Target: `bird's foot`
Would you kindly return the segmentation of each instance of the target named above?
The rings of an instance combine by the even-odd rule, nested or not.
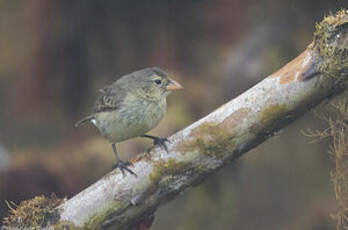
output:
[[[168,142],[170,141],[166,138],[161,138],[158,137],[154,138],[154,142],[153,140],[154,145],[157,145],[165,149],[168,154],[168,148],[166,142]]]
[[[128,161],[125,161],[119,160],[112,166],[112,170],[113,169],[119,168],[121,171],[124,177],[126,174],[125,170],[126,171],[128,172],[136,177],[137,177],[136,173],[134,173],[131,169],[130,170],[128,166],[132,166],[132,163]]]
[[[154,146],[149,149],[147,152],[150,153],[150,152],[154,147],[156,145],[158,145],[166,150],[167,154],[168,152],[168,148],[166,144],[166,142],[168,142],[170,141],[166,138],[162,138],[154,136],[148,135],[143,135],[140,137],[149,138],[153,140]]]

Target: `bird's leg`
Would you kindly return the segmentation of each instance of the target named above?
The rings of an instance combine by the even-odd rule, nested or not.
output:
[[[127,167],[130,165],[132,164],[128,161],[123,161],[121,160],[117,151],[116,146],[113,142],[112,145],[112,147],[116,157],[116,162],[112,167],[113,169],[120,168],[121,171],[124,176],[125,176],[125,171],[129,172],[130,173],[136,177],[137,177],[137,176],[134,172]]]
[[[148,138],[152,139],[154,144],[154,145],[158,145],[164,148],[168,154],[168,148],[166,144],[166,142],[170,142],[169,141],[167,138],[162,138],[154,136],[148,135],[143,135],[140,137]]]

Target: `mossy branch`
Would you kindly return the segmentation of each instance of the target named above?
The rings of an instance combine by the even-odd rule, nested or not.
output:
[[[272,136],[279,130],[283,128],[310,109],[324,100],[341,93],[346,87],[346,82],[348,78],[348,57],[347,53],[348,33],[348,20],[347,11],[341,10],[335,15],[326,17],[317,27],[313,41],[305,51],[278,71],[268,77],[241,95],[222,106],[210,114],[170,137],[169,154],[159,148],[154,149],[150,155],[142,154],[132,161],[134,165],[131,169],[139,176],[136,178],[130,174],[125,177],[117,170],[111,172],[89,187],[57,208],[59,215],[57,221],[73,223],[77,227],[81,227],[85,229],[128,229],[136,223],[154,213],[158,206],[168,202],[185,190],[200,183],[212,173],[238,158],[243,154]]]

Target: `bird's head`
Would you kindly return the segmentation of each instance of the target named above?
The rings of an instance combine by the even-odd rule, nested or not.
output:
[[[177,82],[169,77],[168,74],[161,69],[156,67],[151,67],[153,68],[148,68],[134,72],[135,79],[134,80],[137,85],[138,85],[139,89],[139,90],[143,91],[146,96],[152,98],[156,99],[157,98],[165,97],[170,94],[170,92],[177,90],[183,89],[183,87]]]

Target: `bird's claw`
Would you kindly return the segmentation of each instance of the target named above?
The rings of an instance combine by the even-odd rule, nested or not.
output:
[[[112,170],[113,169],[119,168],[123,175],[124,177],[126,174],[125,170],[126,171],[135,176],[136,177],[137,177],[136,172],[135,174],[132,170],[128,168],[128,166],[132,166],[132,163],[128,161],[125,161],[119,160],[112,166]]]
[[[167,148],[166,142],[168,142],[170,141],[166,138],[162,138],[154,136],[148,135],[143,135],[140,137],[148,138],[152,139],[154,144],[154,146],[153,146],[146,152],[150,153],[150,152],[156,145],[161,147],[165,149],[168,154],[168,146]]]
[[[166,138],[161,138],[157,137],[159,138],[154,139],[154,142],[153,140],[154,145],[157,145],[164,148],[168,154],[168,151],[169,153],[168,148],[166,144],[166,142],[168,142],[170,141]]]

